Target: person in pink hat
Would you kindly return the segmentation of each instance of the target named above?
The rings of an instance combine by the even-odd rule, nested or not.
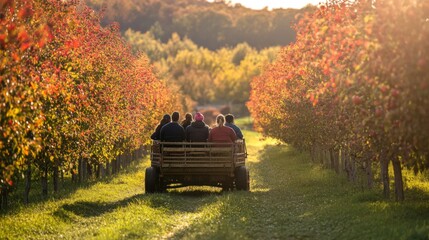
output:
[[[209,128],[205,123],[203,114],[199,112],[197,112],[194,117],[195,122],[194,120],[189,127],[187,127],[185,131],[186,135],[186,140],[190,142],[206,142],[208,138],[209,134]]]

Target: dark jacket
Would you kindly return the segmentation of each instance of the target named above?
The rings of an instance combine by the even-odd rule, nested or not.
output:
[[[237,138],[239,139],[243,139],[243,135],[239,127],[232,123],[225,123],[225,126],[232,128],[236,134]]]
[[[151,135],[151,139],[154,140],[160,140],[160,134],[161,128],[164,126],[160,124],[158,125],[157,126],[155,132]]]
[[[181,142],[185,140],[185,132],[183,128],[179,123],[175,122],[170,122],[162,127],[160,133],[160,140],[166,142]]]
[[[191,125],[186,128],[186,140],[190,142],[206,142],[208,138],[209,134],[209,127],[202,121],[195,121],[191,123]]]

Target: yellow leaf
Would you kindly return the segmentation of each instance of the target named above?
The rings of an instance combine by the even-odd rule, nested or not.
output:
[[[373,20],[373,16],[369,15],[367,15],[366,17],[365,15],[364,22],[367,23]]]

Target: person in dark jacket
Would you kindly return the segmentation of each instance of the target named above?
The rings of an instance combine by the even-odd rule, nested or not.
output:
[[[151,139],[154,140],[160,140],[160,132],[162,127],[171,121],[171,118],[169,114],[165,114],[160,122],[157,126],[155,132],[151,135]]]
[[[226,120],[225,126],[232,128],[236,134],[238,139],[243,139],[243,135],[240,128],[234,124],[234,116],[231,114],[227,114],[225,117],[225,122]]]
[[[186,113],[185,118],[181,123],[182,127],[186,130],[186,129],[190,124],[191,126],[191,124],[193,120],[192,114],[190,113]]]
[[[209,134],[209,128],[205,123],[203,114],[197,112],[194,117],[195,121],[191,123],[191,125],[187,127],[185,131],[186,135],[186,140],[190,142],[206,142],[208,138]]]
[[[160,135],[160,140],[164,142],[181,142],[185,140],[185,132],[183,128],[178,122],[180,117],[178,112],[174,112],[171,116],[172,120],[173,121],[165,125],[161,128]]]

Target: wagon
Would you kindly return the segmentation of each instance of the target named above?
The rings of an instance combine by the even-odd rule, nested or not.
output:
[[[176,188],[188,186],[211,186],[220,187],[224,190],[230,190],[234,189],[248,191],[250,190],[249,179],[249,171],[245,165],[247,154],[246,145],[244,140],[239,140],[234,143],[215,143],[201,142],[197,143],[181,142],[164,142],[154,141],[151,147],[151,155],[150,153],[151,166],[146,169],[145,176],[145,191],[148,193],[163,192],[169,188]]]

